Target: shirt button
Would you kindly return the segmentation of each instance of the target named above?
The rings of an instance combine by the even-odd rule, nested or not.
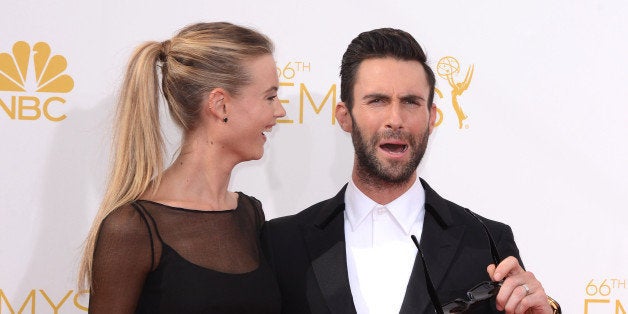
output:
[[[386,213],[386,208],[382,207],[377,209],[377,213],[380,215],[382,215]]]

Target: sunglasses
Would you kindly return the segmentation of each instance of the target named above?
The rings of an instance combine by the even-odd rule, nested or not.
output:
[[[442,306],[437,294],[429,274],[428,268],[423,253],[415,236],[411,235],[412,240],[417,248],[423,265],[428,293],[437,314],[463,313],[469,309],[472,305],[491,298],[497,295],[501,286],[503,281],[498,282],[486,281],[480,283],[476,285],[467,292],[466,298],[458,298],[443,305]],[[473,213],[469,210],[465,208],[466,212],[477,220],[482,226],[489,240],[492,258],[495,265],[498,265],[501,259],[493,238],[490,233],[486,225]]]

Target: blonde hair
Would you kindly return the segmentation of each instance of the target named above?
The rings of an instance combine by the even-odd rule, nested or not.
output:
[[[273,52],[273,45],[267,37],[251,29],[224,22],[193,24],[183,29],[171,39],[163,42],[146,42],[136,49],[128,64],[118,103],[114,131],[112,165],[104,197],[86,240],[78,278],[79,285],[82,289],[91,287],[93,254],[99,230],[103,220],[113,211],[138,199],[150,186],[156,190],[159,185],[164,166],[164,155],[165,151],[159,119],[160,79],[162,91],[172,118],[185,132],[194,129],[197,123],[203,97],[214,89],[220,87],[237,96],[241,87],[250,83],[251,79],[242,62]]]

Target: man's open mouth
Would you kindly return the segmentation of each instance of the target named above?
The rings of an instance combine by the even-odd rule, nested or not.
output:
[[[380,148],[384,150],[385,151],[392,153],[402,153],[406,151],[408,147],[408,145],[404,144],[397,144],[388,143],[380,145]]]

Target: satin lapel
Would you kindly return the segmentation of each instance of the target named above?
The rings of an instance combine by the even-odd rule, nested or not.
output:
[[[324,299],[332,313],[356,313],[349,285],[346,257],[346,247],[344,237],[344,189],[338,195],[322,208],[316,223],[302,226],[305,241],[311,260],[312,270]],[[340,194],[342,201],[338,199]]]
[[[425,206],[426,210],[423,229],[420,242],[430,275],[436,290],[439,288],[447,271],[452,264],[454,255],[457,250],[464,233],[465,225],[457,225],[453,222],[446,202],[422,180],[426,194],[426,202]],[[407,314],[414,313],[431,313],[426,310],[432,309],[431,302],[427,289],[422,263],[420,258],[417,254],[400,313]],[[451,300],[440,300],[441,304]]]
[[[430,303],[429,295],[426,286],[422,263],[418,254],[415,258],[415,262],[413,268],[408,284],[402,305],[400,311],[403,314],[411,314],[422,313]]]
[[[430,275],[436,289],[440,287],[444,277],[451,265],[456,252],[457,251],[465,231],[465,225],[460,225],[452,226],[446,229],[441,228],[434,220],[430,219],[431,223],[425,224],[423,233],[424,237],[421,241],[421,246],[424,251],[426,262],[430,272]],[[440,300],[445,302],[451,300]]]

